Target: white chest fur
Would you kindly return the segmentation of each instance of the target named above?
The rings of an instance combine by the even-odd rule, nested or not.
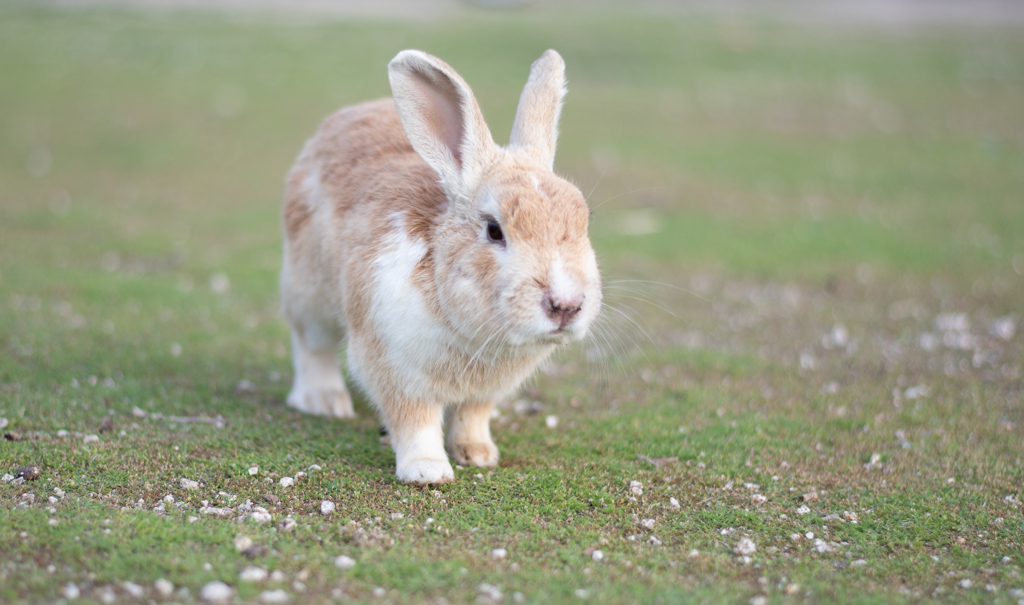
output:
[[[371,320],[377,336],[384,346],[384,357],[392,372],[397,374],[398,382],[408,397],[429,401],[438,395],[432,391],[431,381],[426,374],[431,362],[446,354],[452,336],[449,330],[434,319],[427,310],[422,294],[411,282],[412,273],[428,251],[424,241],[409,238],[404,227],[404,214],[394,212],[389,218],[390,232],[383,243],[381,252],[375,260],[373,274],[374,285]]]

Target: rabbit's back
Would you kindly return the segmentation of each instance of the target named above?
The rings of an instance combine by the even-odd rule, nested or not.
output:
[[[350,224],[362,213],[365,220],[383,213],[412,211],[419,218],[436,214],[442,210],[447,200],[435,174],[412,148],[403,130],[392,99],[383,99],[341,109],[324,120],[316,134],[307,143],[288,177],[284,217],[286,235],[290,241],[299,240],[313,215],[324,210]],[[359,233],[369,235],[364,227]]]
[[[286,255],[290,265],[303,268],[290,277],[290,286],[317,292],[307,299],[323,301],[334,310],[340,325],[361,324],[371,300],[362,300],[371,293],[358,285],[368,279],[373,262],[394,235],[395,224],[391,217],[402,215],[404,231],[411,240],[430,242],[437,216],[445,209],[447,199],[435,173],[412,148],[405,134],[391,99],[382,99],[341,109],[324,120],[316,134],[308,141],[288,177],[283,214]]]

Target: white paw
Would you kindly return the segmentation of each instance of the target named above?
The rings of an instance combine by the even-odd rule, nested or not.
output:
[[[286,400],[288,406],[303,412],[316,415],[324,415],[339,418],[355,418],[355,414],[349,394],[346,390],[329,389],[313,390],[301,390],[293,389]]]
[[[396,473],[399,480],[403,482],[422,485],[447,483],[454,479],[454,473],[451,465],[447,459],[442,460],[432,459],[417,459],[399,465]]]
[[[477,443],[455,443],[450,446],[450,454],[457,464],[469,466],[484,467],[494,467],[498,466],[499,454],[498,448],[491,442],[481,442]]]

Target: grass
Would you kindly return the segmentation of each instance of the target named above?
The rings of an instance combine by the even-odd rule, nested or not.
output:
[[[1018,602],[1023,587],[1022,329],[1004,339],[995,327],[1020,324],[1024,287],[1024,45],[1012,31],[930,31],[899,35],[689,16],[483,14],[432,23],[298,23],[208,14],[46,9],[7,3],[0,11],[0,413],[8,422],[0,449],[0,472],[39,464],[37,481],[0,484],[0,602],[56,601],[72,581],[85,601],[134,600],[123,582],[135,582],[155,601],[195,601],[204,583],[222,579],[243,602],[280,587],[300,602],[358,601],[743,602],[764,595],[771,602]],[[557,164],[591,196],[593,236],[613,304],[590,342],[555,358],[492,423],[503,458],[498,470],[456,469],[457,482],[429,490],[395,484],[392,453],[379,442],[376,421],[363,400],[358,421],[322,421],[283,407],[291,371],[276,305],[280,192],[287,167],[321,118],[341,105],[388,94],[385,62],[406,46],[424,48],[450,61],[474,87],[498,141],[506,139],[528,64],[550,46],[566,57],[570,83]],[[200,513],[204,506],[236,508],[247,500],[271,512],[267,525]],[[242,582],[238,573],[250,564],[283,574],[276,581]],[[942,316],[963,312],[964,329],[942,329]],[[757,543],[748,560],[732,551],[743,536]],[[175,583],[166,599],[152,586],[159,577]],[[349,571],[333,564],[342,553],[358,561]],[[328,518],[318,512],[324,499],[338,504]],[[239,553],[238,536],[250,537],[255,547]],[[308,474],[287,489],[278,480]]]

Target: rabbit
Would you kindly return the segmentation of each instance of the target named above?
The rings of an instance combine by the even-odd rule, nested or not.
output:
[[[387,65],[393,97],[346,107],[329,116],[306,144],[287,178],[283,211],[284,255],[281,277],[281,309],[290,326],[295,375],[286,405],[308,413],[344,418],[355,416],[336,355],[344,340],[349,374],[378,412],[395,453],[397,480],[413,484],[440,484],[455,479],[448,452],[458,465],[495,467],[500,457],[488,424],[495,404],[511,395],[557,347],[583,338],[601,308],[602,288],[595,254],[588,237],[589,208],[579,188],[552,173],[559,117],[565,92],[564,63],[559,53],[549,49],[533,65],[516,113],[509,146],[496,145],[469,86],[448,64],[420,50],[403,50]]]

